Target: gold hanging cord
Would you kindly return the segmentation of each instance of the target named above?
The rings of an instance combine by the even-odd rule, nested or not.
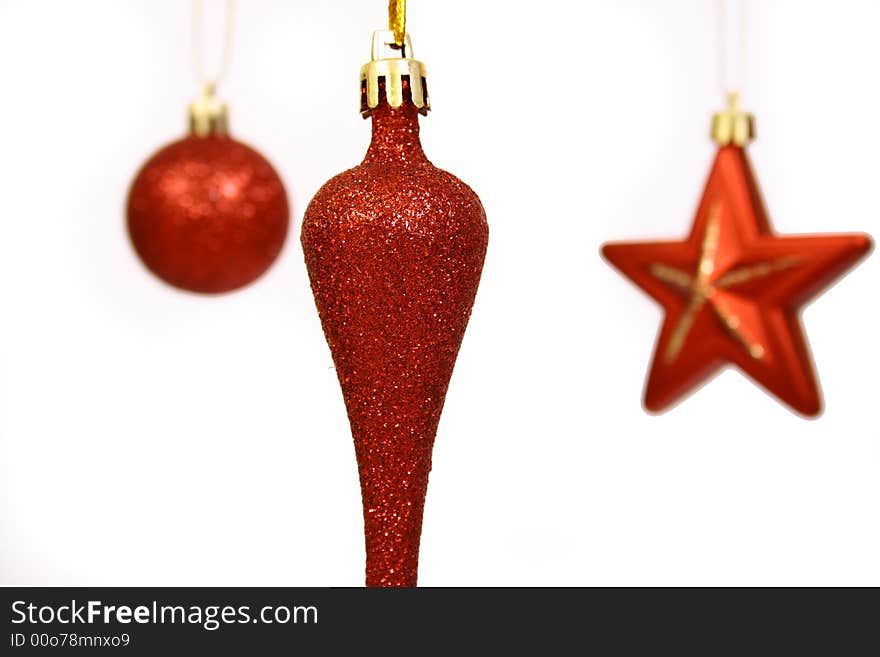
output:
[[[389,0],[389,30],[394,33],[395,45],[400,48],[405,47],[406,21],[406,0]]]
[[[203,46],[204,5],[203,0],[192,0],[192,58],[195,75],[200,87],[211,86],[215,91],[228,72],[230,64],[233,42],[235,19],[235,0],[226,0],[224,26],[223,42],[220,61],[216,74],[211,78],[205,73],[202,53]]]
[[[733,0],[738,6],[738,19],[736,23],[738,34],[736,49],[735,79],[733,85],[729,84],[728,75],[729,62],[728,57],[728,51],[729,47],[728,36],[731,26],[727,13],[727,0],[716,0],[716,30],[717,48],[716,55],[717,77],[722,95],[727,98],[732,94],[741,95],[745,77],[746,29],[746,0]]]

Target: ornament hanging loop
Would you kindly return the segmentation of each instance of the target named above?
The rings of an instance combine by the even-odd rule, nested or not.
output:
[[[202,55],[202,31],[204,21],[203,0],[192,0],[192,58],[195,75],[200,87],[200,96],[189,105],[189,127],[191,134],[201,137],[216,135],[226,135],[228,131],[228,107],[216,98],[216,89],[227,74],[231,58],[235,17],[235,0],[225,0],[224,37],[219,66],[215,75],[210,78],[204,71]]]
[[[235,20],[235,0],[225,0],[223,41],[220,60],[216,74],[212,78],[205,73],[202,54],[203,48],[203,38],[204,12],[203,0],[192,0],[192,59],[195,76],[200,85],[209,84],[216,89],[227,74],[230,66]]]
[[[744,84],[746,61],[746,0],[729,0],[737,5],[739,10],[735,21],[728,20],[727,5],[728,0],[716,0],[716,72],[719,86],[723,95],[729,98],[729,93],[741,94]],[[734,27],[738,36],[735,48],[736,53],[735,62],[735,75],[732,85],[728,75],[729,62],[735,58],[727,57],[731,39],[727,38]]]

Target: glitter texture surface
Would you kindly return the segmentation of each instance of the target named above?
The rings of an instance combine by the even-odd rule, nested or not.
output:
[[[798,413],[813,417],[821,411],[821,398],[798,314],[801,307],[840,277],[871,249],[871,238],[865,234],[776,236],[771,229],[746,154],[740,147],[731,145],[719,149],[688,240],[672,242],[606,244],[602,253],[619,270],[666,308],[666,317],[657,340],[653,361],[646,385],[644,403],[648,410],[660,411],[672,405],[727,364],[733,364]]]
[[[241,287],[255,280],[273,263],[282,248],[288,230],[289,208],[283,184],[271,165],[256,151],[227,136],[188,137],[164,147],[146,163],[133,182],[128,199],[128,229],[134,248],[147,267],[167,283],[186,290],[204,293],[221,293]]]
[[[362,491],[367,559],[365,580],[368,586],[416,586],[420,535],[433,443],[451,374],[477,291],[488,241],[488,228],[483,207],[473,191],[454,176],[433,166],[425,157],[419,141],[418,112],[409,99],[397,110],[384,101],[372,111],[373,139],[363,163],[326,182],[309,205],[303,222],[302,243],[315,299],[344,396],[354,440]]]

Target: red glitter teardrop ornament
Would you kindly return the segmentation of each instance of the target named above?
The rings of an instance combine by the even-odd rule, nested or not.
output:
[[[198,293],[223,293],[248,285],[266,271],[281,251],[288,230],[289,210],[285,189],[277,173],[265,158],[253,149],[231,138],[226,131],[225,108],[209,97],[191,105],[191,131],[188,136],[163,148],[147,161],[136,177],[130,189],[127,206],[127,223],[132,244],[145,265],[162,280],[178,288]]]
[[[456,177],[433,166],[420,148],[418,114],[428,110],[422,65],[411,58],[377,59],[374,40],[374,60],[363,69],[363,114],[372,116],[372,141],[363,163],[331,179],[318,192],[305,213],[301,240],[318,311],[334,360],[350,420],[361,480],[367,557],[366,580],[367,586],[412,586],[416,584],[421,525],[434,439],[451,374],[477,291],[488,241],[488,228],[483,208],[476,194]],[[379,32],[376,37],[390,44],[393,34]]]
[[[665,307],[666,316],[658,337],[644,395],[645,408],[656,413],[669,407],[728,364],[734,365],[799,414],[816,417],[821,411],[821,397],[800,320],[800,308],[844,274],[871,249],[871,237],[861,234],[776,236],[772,231],[743,147],[752,136],[751,116],[740,112],[733,97],[729,111],[716,115],[713,134],[720,146],[689,236],[685,241],[605,244],[602,254],[626,276]]]

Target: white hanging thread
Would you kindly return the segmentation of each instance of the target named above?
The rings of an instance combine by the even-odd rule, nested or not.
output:
[[[205,74],[202,54],[203,44],[204,7],[202,0],[192,0],[192,57],[195,75],[199,85],[211,96],[227,73],[230,65],[233,42],[235,18],[235,0],[226,0],[225,5],[224,34],[220,62],[217,72],[212,78]]]
[[[724,97],[728,99],[733,95],[738,97],[742,92],[745,79],[746,57],[746,0],[731,0],[734,4],[738,5],[738,32],[735,74],[732,86],[728,76],[729,60],[728,56],[729,42],[728,36],[731,27],[727,12],[727,0],[716,0],[717,59],[716,59],[718,84]]]

